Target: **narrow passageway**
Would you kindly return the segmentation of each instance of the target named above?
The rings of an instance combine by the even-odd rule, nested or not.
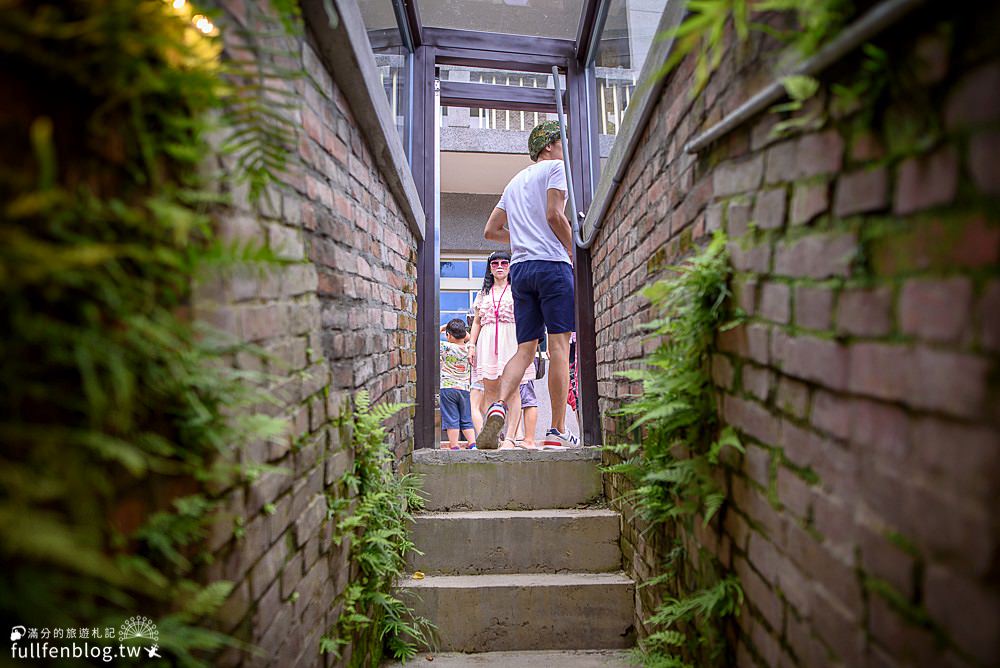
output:
[[[993,668],[1000,665],[1000,524],[1000,39],[1000,3],[846,0],[8,0],[0,15],[0,327],[0,615],[12,625],[0,664],[49,659],[74,666],[143,656],[198,668],[371,668],[419,653],[408,665],[607,668],[639,663],[697,668]],[[556,265],[530,281],[566,295],[518,345],[501,289],[493,308],[495,361],[502,331],[525,363],[536,332],[578,336],[580,404],[546,450],[440,450],[441,324],[468,316],[498,250],[494,279],[530,261]],[[504,187],[542,159],[536,209],[523,216],[551,253],[515,261]],[[537,440],[550,425],[547,377],[537,381]],[[420,634],[424,617],[438,625],[437,647]]]

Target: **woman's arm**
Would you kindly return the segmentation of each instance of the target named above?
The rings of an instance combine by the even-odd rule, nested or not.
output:
[[[470,364],[475,365],[475,356],[476,346],[481,328],[480,311],[478,307],[478,299],[475,308],[475,314],[468,344],[466,345],[471,346],[470,353]]]

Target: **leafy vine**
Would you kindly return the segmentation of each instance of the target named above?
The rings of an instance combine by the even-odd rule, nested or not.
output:
[[[412,512],[423,507],[419,478],[411,473],[401,475],[394,471],[394,455],[387,441],[383,423],[408,405],[393,403],[372,406],[367,391],[361,391],[356,395],[351,427],[355,458],[353,466],[341,479],[342,496],[328,495],[329,516],[337,521],[336,544],[345,537],[349,540],[351,561],[358,569],[341,598],[343,610],[334,629],[321,640],[321,651],[341,655],[343,646],[352,645],[351,666],[377,665],[385,654],[404,661],[412,659],[420,647],[429,647],[434,627],[428,620],[414,615],[405,603],[394,595],[394,590],[404,572],[407,553],[416,549],[408,534],[408,525],[412,520]]]
[[[675,535],[675,548],[671,551],[663,573],[639,586],[667,585],[672,593],[646,622],[655,630],[642,642],[638,651],[644,665],[668,667],[717,665],[727,651],[721,624],[737,612],[744,598],[739,584],[708,551],[700,548],[696,559],[688,558],[685,538],[694,536],[696,522],[707,525],[724,509],[725,495],[718,482],[720,459],[726,449],[744,450],[732,428],[719,430],[710,373],[711,350],[717,332],[739,323],[727,317],[729,267],[725,236],[719,232],[705,248],[680,266],[672,267],[672,275],[647,287],[643,292],[661,316],[644,326],[662,342],[645,360],[644,368],[623,372],[629,379],[642,382],[642,394],[616,412],[632,420],[631,430],[638,440],[605,446],[619,462],[606,467],[608,472],[627,476],[633,488],[623,497],[652,528],[662,526]]]
[[[236,155],[235,179],[249,181],[252,196],[282,175],[287,139],[276,119],[244,101],[260,99],[273,75],[273,59],[256,59],[255,69],[224,58],[221,40],[209,34],[212,23],[184,2],[156,0],[83,0],[67,3],[8,0],[0,13],[0,81],[16,100],[1,113],[0,180],[0,357],[0,389],[5,399],[0,408],[0,546],[4,567],[0,582],[0,612],[26,627],[115,626],[135,611],[157,614],[162,651],[178,665],[204,665],[203,653],[236,641],[212,629],[209,618],[230,593],[230,583],[199,584],[199,571],[210,557],[200,551],[209,516],[219,501],[205,490],[224,489],[239,478],[234,444],[276,436],[282,422],[243,409],[263,401],[261,375],[235,369],[225,362],[247,347],[195,321],[191,316],[192,287],[225,266],[276,261],[267,249],[223,243],[215,234],[212,216],[228,203],[211,185],[204,168],[213,156]],[[245,46],[259,44],[253,33],[244,32]],[[225,136],[221,149],[209,138]]]

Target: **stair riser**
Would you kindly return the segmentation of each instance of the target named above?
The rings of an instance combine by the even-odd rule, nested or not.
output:
[[[423,493],[428,511],[462,510],[493,510],[498,509],[521,510],[553,508],[572,508],[596,502],[602,498],[601,474],[594,461],[540,461],[462,462],[430,465],[414,462],[413,471],[424,476]]]
[[[632,624],[634,585],[616,583],[583,586],[469,587],[451,588],[447,587],[415,588],[402,595],[417,614],[428,618],[437,625],[441,645],[438,651],[481,652],[519,650],[566,649],[617,649],[632,647],[635,639]]]
[[[409,570],[420,570],[428,574],[541,573],[572,572],[608,572],[621,570],[621,554],[619,544],[619,521],[617,515],[608,515],[573,517],[525,517],[469,518],[417,517],[411,531],[411,538],[423,555],[409,554]]]

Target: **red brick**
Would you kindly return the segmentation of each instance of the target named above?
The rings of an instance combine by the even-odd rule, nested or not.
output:
[[[993,131],[975,135],[970,139],[968,165],[973,181],[981,192],[992,195],[1000,195],[1000,162],[996,158],[1000,153],[1000,132]]]
[[[892,329],[891,311],[892,307],[892,291],[886,287],[870,289],[855,288],[843,290],[839,296],[837,312],[837,333],[859,336],[884,336],[890,333]]]
[[[757,399],[765,402],[769,394],[771,381],[774,372],[766,368],[757,367],[746,363],[741,370],[741,384],[744,391],[752,395]]]
[[[783,324],[787,324],[790,319],[790,289],[788,284],[769,282],[764,284],[761,289],[761,296],[760,315],[769,320]]]
[[[997,493],[997,482],[1000,478],[1000,450],[997,446],[997,435],[987,426],[977,426],[931,417],[923,417],[912,422],[910,458],[909,465],[943,488],[954,490],[956,494],[966,498],[987,500]]]
[[[782,420],[780,427],[780,439],[779,443],[784,453],[785,458],[792,464],[800,468],[813,467],[824,457],[827,449],[834,446],[829,444],[819,435],[788,420]]]
[[[982,415],[988,391],[987,381],[991,365],[986,358],[963,354],[918,347],[915,357],[909,362],[914,372],[909,377],[912,384],[909,393],[909,403],[919,408],[940,411],[967,418],[976,418]]]
[[[909,454],[909,418],[903,410],[889,404],[862,399],[853,399],[850,403],[851,424],[850,429],[850,439],[852,443],[861,446],[865,452],[893,463],[903,463]]]
[[[916,591],[914,578],[915,558],[887,538],[889,532],[885,527],[860,524],[857,530],[861,566],[866,575],[886,581],[907,599],[913,599]]]
[[[966,278],[953,278],[940,280],[912,280],[907,282],[902,289],[899,308],[899,319],[901,332],[926,340],[938,342],[956,342],[966,333],[972,302],[972,283]]]
[[[794,180],[797,176],[796,155],[796,142],[789,140],[768,149],[765,155],[766,163],[766,183],[770,184],[774,183]]]
[[[982,296],[979,301],[978,309],[979,339],[982,346],[987,350],[996,351],[1000,350],[1000,280],[992,280],[987,285]]]
[[[731,201],[728,206],[727,213],[727,233],[732,238],[737,238],[742,236],[748,231],[751,214],[751,207],[748,201],[738,198]]]
[[[770,468],[771,456],[770,451],[765,448],[760,447],[752,443],[746,444],[746,451],[744,459],[745,465],[744,471],[748,477],[759,485],[764,488],[768,488],[770,480]]]
[[[741,243],[731,242],[727,245],[732,266],[738,271],[744,272],[767,273],[770,267],[771,249],[769,245],[764,243],[744,249]]]
[[[926,586],[926,605],[932,619],[943,626],[960,649],[972,656],[983,665],[996,665],[1000,660],[1000,597],[993,588],[984,587],[983,583],[972,581],[938,566],[930,566],[927,571]]]
[[[810,496],[809,500],[812,504],[812,516],[814,527],[822,536],[825,543],[829,549],[833,549],[842,555],[849,555],[853,553],[856,544],[859,531],[855,519],[857,505],[850,500],[844,501],[839,494],[839,490],[832,490],[830,494],[818,491]]]
[[[826,602],[819,602],[810,610],[814,614],[819,613],[819,608],[834,605],[842,610],[848,616],[859,619],[862,612],[862,598],[859,584],[853,569],[853,554],[839,554],[829,542],[820,542],[812,534],[791,521],[787,526],[786,541],[785,550],[791,560],[810,576],[817,587],[817,592],[827,592],[830,600]]]
[[[849,275],[851,263],[857,251],[857,242],[854,234],[813,234],[797,240],[778,242],[775,252],[775,272],[780,275],[798,277],[820,279],[838,276],[845,277]]]
[[[725,196],[754,190],[760,185],[764,168],[764,159],[762,155],[758,155],[745,160],[727,162],[717,166],[713,172],[713,190],[716,196]]]
[[[792,200],[790,220],[791,224],[798,225],[809,223],[815,218],[829,209],[829,185],[824,181],[823,183],[800,183],[795,185]]]
[[[945,112],[946,127],[950,130],[987,124],[1000,119],[1000,97],[995,92],[1000,89],[1000,62],[991,62],[966,74],[954,88],[946,101]]]
[[[945,223],[937,220],[916,221],[904,232],[872,243],[872,263],[877,273],[884,275],[893,275],[931,269],[938,269],[951,272],[958,268],[988,268],[1000,262],[1000,226],[988,223],[981,215],[964,220]]]
[[[807,622],[796,619],[794,615],[787,615],[786,638],[789,645],[799,661],[798,665],[806,667],[821,666],[826,666],[831,664],[830,656],[820,640],[813,634]]]
[[[752,218],[759,229],[776,229],[782,227],[784,223],[786,207],[786,193],[784,187],[760,192],[757,197],[753,211]]]
[[[741,278],[733,280],[733,300],[747,315],[754,315],[756,312],[756,305],[757,281],[752,278]]]
[[[935,206],[941,206],[951,203],[957,194],[958,180],[958,155],[954,147],[948,146],[928,156],[910,158],[903,162],[899,168],[894,199],[894,213],[902,215],[908,214]]]
[[[727,390],[731,388],[733,383],[734,373],[733,365],[726,356],[715,354],[712,359],[712,376],[716,386]]]
[[[720,351],[732,353],[743,356],[764,365],[768,364],[770,360],[769,351],[769,328],[759,324],[751,324],[734,328],[718,334],[718,343]]]
[[[881,159],[884,154],[884,149],[877,135],[870,130],[864,130],[856,135],[853,139],[850,150],[850,156],[852,161],[859,162],[866,162]]]
[[[837,132],[831,130],[824,132],[805,136],[798,140],[796,177],[807,177],[836,172],[840,170],[843,162],[844,144],[843,140]]]
[[[809,386],[804,383],[782,376],[779,380],[777,387],[775,404],[783,411],[797,418],[804,419],[808,411],[809,405]]]
[[[883,209],[888,205],[888,171],[883,165],[874,169],[864,169],[842,175],[838,180],[834,202],[834,215],[841,217]]]
[[[803,336],[793,337],[776,330],[772,338],[771,353],[775,365],[788,375],[812,381],[833,389],[845,389],[847,385],[848,356],[846,348],[842,345],[832,341]]]
[[[779,432],[779,420],[760,404],[752,401],[747,401],[728,394],[723,401],[723,416],[727,424],[735,427],[750,436],[768,445],[777,443]]]
[[[805,519],[808,513],[812,495],[807,484],[801,478],[784,467],[779,467],[777,474],[777,488],[778,498],[785,507],[801,519]]]
[[[877,643],[888,650],[893,657],[904,665],[920,665],[938,654],[935,640],[930,630],[907,621],[878,593],[872,593],[869,605],[869,629],[872,636]]]
[[[795,287],[795,325],[804,328],[818,330],[826,330],[830,328],[832,316],[833,300],[833,293],[830,288],[805,285],[800,285]]]
[[[750,567],[747,561],[741,558],[736,558],[734,565],[734,569],[744,590],[746,601],[760,612],[765,621],[774,629],[780,629],[783,615],[781,604],[777,596],[765,582]]]

